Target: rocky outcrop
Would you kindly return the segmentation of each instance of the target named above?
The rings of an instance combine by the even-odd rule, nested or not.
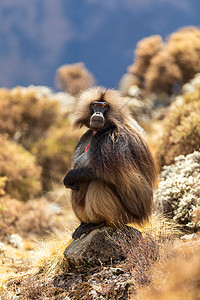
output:
[[[136,229],[132,227],[125,226],[116,229],[108,226],[101,227],[103,228],[93,230],[87,235],[83,234],[79,239],[73,241],[66,249],[64,253],[66,259],[69,264],[69,268],[73,270],[73,269],[96,266],[98,265],[115,263],[123,261],[126,257],[127,253],[124,249],[129,247],[124,247],[123,243],[129,243],[134,244],[137,246],[142,237],[141,233]]]

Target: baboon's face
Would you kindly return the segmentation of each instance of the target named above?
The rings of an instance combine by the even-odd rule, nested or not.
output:
[[[105,118],[106,114],[109,109],[109,107],[107,103],[103,101],[95,101],[91,103],[90,108],[91,112],[90,123],[90,128],[93,130],[99,131],[104,128],[105,122]]]

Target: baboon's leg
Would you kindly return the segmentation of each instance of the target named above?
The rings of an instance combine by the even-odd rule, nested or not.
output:
[[[104,226],[106,224],[102,223],[98,224],[92,223],[86,223],[82,222],[80,226],[76,228],[76,229],[72,235],[73,240],[74,239],[81,238],[79,237],[83,234],[87,234],[93,230],[97,228],[100,228]]]
[[[120,200],[115,192],[105,183],[99,180],[94,180],[89,184],[85,199],[85,211],[88,217],[89,222],[98,224],[103,222],[107,225],[114,226],[119,225],[119,223],[123,223],[122,216],[124,212],[124,209],[121,204]]]

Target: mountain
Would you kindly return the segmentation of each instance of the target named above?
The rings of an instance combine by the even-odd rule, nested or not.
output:
[[[22,0],[0,0],[0,86],[11,87],[18,85],[26,86],[32,84],[49,86],[55,88],[54,80],[56,69],[63,64],[83,61],[88,69],[95,75],[99,84],[108,87],[117,87],[119,80],[133,60],[133,52],[138,41],[147,36],[158,34],[165,38],[172,32],[183,26],[193,25],[198,26],[200,22],[200,4],[199,0],[114,0],[56,0],[34,0],[30,1]]]

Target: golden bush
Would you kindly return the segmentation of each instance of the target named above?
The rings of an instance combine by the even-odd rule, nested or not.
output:
[[[95,78],[94,77],[88,70],[85,66],[84,63],[80,62],[81,63],[69,64],[64,65],[57,69],[56,77],[56,81],[58,88],[67,92],[72,95],[77,96],[81,91],[82,90],[87,88],[93,86],[95,82]]]
[[[168,114],[167,115],[164,122],[164,126],[163,135],[160,140],[157,151],[155,155],[159,168],[160,168],[164,165],[168,165],[174,162],[174,158],[179,155],[186,155],[200,149],[200,105],[199,90],[198,88],[193,92],[184,94],[182,97],[182,103],[180,104],[176,102],[172,104]]]
[[[32,89],[19,87],[11,90],[5,89],[0,89],[0,129],[1,133],[5,133],[9,135],[10,138],[23,145],[27,149],[29,149],[32,143],[42,136],[45,131],[57,120],[59,107],[59,103],[55,100],[51,100],[46,96],[38,93]]]
[[[7,177],[3,176],[5,177],[0,176],[0,196],[1,196],[5,194],[5,186],[7,179]]]
[[[0,178],[6,176],[7,180],[4,188],[7,193],[16,198],[24,201],[33,196],[37,195],[41,190],[41,169],[36,163],[35,157],[21,146],[13,142],[8,140],[6,136],[0,135]]]
[[[16,173],[11,163],[19,157],[20,164],[24,156],[25,166],[29,169],[23,173],[27,174],[28,181],[30,180],[29,173],[30,168],[27,160],[35,160],[29,165],[34,164],[33,171],[36,167],[36,163],[42,166],[42,177],[36,175],[33,187],[33,195],[36,188],[35,184],[40,180],[45,190],[52,187],[52,182],[60,182],[65,173],[69,167],[74,147],[77,140],[76,135],[74,136],[71,130],[69,122],[69,113],[72,109],[74,104],[74,99],[70,96],[64,93],[53,94],[47,87],[39,87],[31,86],[27,88],[18,87],[11,90],[5,89],[0,89],[0,129],[1,133],[6,135],[13,143],[8,142],[4,137],[4,143],[11,145],[8,152],[12,151],[13,158],[11,160],[9,155],[4,157],[4,163],[3,170],[10,174],[6,186],[10,193],[19,199],[23,193],[23,198],[31,197],[31,192],[28,187],[27,197],[24,188],[25,176],[18,181],[14,181],[20,176],[16,175],[21,171],[19,164]],[[24,151],[24,147],[30,153]],[[12,187],[15,192],[11,193]],[[6,163],[9,158],[10,162]],[[17,144],[23,146],[23,148],[19,146]],[[17,197],[17,190],[19,194]],[[3,156],[3,150],[1,152]]]
[[[151,59],[163,49],[163,44],[161,36],[157,35],[145,38],[138,42],[137,47],[135,51],[135,60],[134,64],[129,67],[128,69],[130,73],[136,76],[143,81],[145,78],[145,74],[151,62]]]
[[[58,126],[54,126],[48,131],[47,135],[43,138],[39,139],[37,143],[35,143],[31,151],[36,157],[39,165],[42,166],[42,179],[43,177],[42,183],[45,190],[52,188],[52,183],[61,183],[64,176],[69,169],[71,165],[74,148],[78,141],[78,135],[72,132],[70,123],[67,119]]]
[[[174,58],[175,62],[180,69],[182,73],[182,82],[183,84],[193,78],[196,73],[200,71],[200,31],[198,28],[190,26],[192,27],[185,27],[170,35],[170,36],[166,44],[166,49],[169,54]]]
[[[197,27],[191,26],[182,28],[171,34],[165,43],[163,42],[161,36],[152,36],[141,40],[137,45],[135,53],[135,60],[132,66],[129,67],[129,72],[134,75],[137,76],[140,81],[140,87],[144,89],[148,93],[166,92],[170,96],[184,84],[194,77],[194,75],[200,71],[200,31]]]
[[[145,74],[145,83],[146,87],[145,87],[148,92],[154,91],[155,92],[166,92],[167,94],[171,94],[173,90],[172,90],[175,83],[180,83],[182,79],[182,73],[179,67],[176,63],[173,57],[166,51],[161,51],[161,52],[156,55],[156,56],[152,58],[151,63]]]

